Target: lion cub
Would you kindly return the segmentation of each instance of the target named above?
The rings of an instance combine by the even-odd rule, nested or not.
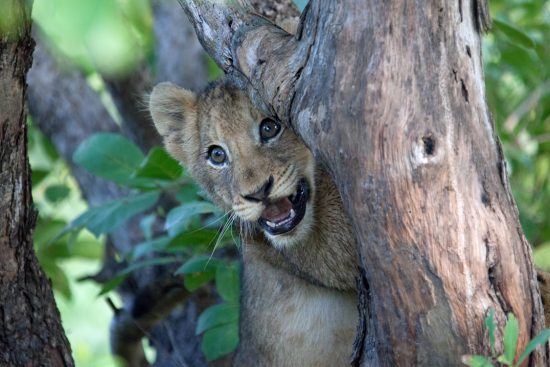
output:
[[[256,109],[245,94],[229,79],[225,78],[211,85],[198,95],[168,83],[157,84],[150,97],[150,111],[156,127],[163,138],[167,150],[184,165],[217,205],[225,211],[233,211],[240,223],[242,240],[243,282],[240,333],[241,342],[234,361],[235,366],[310,367],[349,365],[357,319],[355,277],[358,271],[355,242],[338,193],[327,173],[316,165],[311,153],[291,129]]]

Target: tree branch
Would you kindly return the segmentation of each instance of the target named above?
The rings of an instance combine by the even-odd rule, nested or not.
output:
[[[173,309],[189,298],[189,292],[183,287],[183,277],[175,277],[167,272],[137,292],[130,308],[114,309],[115,316],[111,324],[110,339],[112,353],[126,361],[128,367],[138,367],[149,366],[145,358],[141,340],[144,336],[148,336],[152,328],[162,320],[169,316]]]
[[[154,28],[156,43],[155,53],[157,58],[155,80],[158,82],[169,81],[185,88],[193,90],[203,88],[208,78],[206,63],[207,55],[197,39],[193,27],[176,1],[154,0],[153,9],[155,15]]]
[[[283,120],[289,120],[289,107],[293,101],[295,84],[300,75],[309,54],[311,38],[303,35],[314,33],[314,24],[308,21],[305,31],[300,26],[295,36],[291,35],[261,16],[254,14],[251,6],[242,1],[237,6],[233,3],[229,5],[217,2],[186,1],[181,2],[192,23],[203,46],[224,71],[234,74],[237,79],[250,82],[251,88],[249,93],[255,104],[269,110]],[[307,7],[302,16],[309,14]]]

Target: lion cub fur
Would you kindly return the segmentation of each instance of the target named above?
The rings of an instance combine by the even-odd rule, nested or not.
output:
[[[234,360],[234,366],[313,367],[345,366],[349,364],[357,320],[355,277],[358,271],[355,240],[336,188],[326,172],[316,164],[311,153],[290,128],[284,126],[277,140],[263,145],[258,138],[259,123],[265,116],[253,106],[247,95],[227,77],[212,84],[198,95],[168,83],[161,83],[155,87],[150,97],[150,111],[156,127],[163,138],[166,149],[187,168],[190,173],[208,194],[213,202],[225,211],[234,211],[241,225],[243,267],[240,330],[240,344]],[[291,194],[300,178],[307,178],[311,184],[311,194],[304,218],[291,233],[275,236],[264,233],[256,224],[265,204],[243,201],[245,194],[257,190],[271,175],[274,181],[269,199],[283,198]],[[224,168],[214,167],[207,162],[208,147],[213,145],[221,146],[227,153],[229,163]]]

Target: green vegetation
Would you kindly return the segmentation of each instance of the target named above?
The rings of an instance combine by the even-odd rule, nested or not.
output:
[[[109,234],[135,215],[141,213],[149,213],[141,225],[146,241],[136,245],[124,258],[129,265],[103,286],[100,295],[113,290],[132,272],[143,267],[172,263],[181,264],[173,274],[184,274],[184,286],[191,292],[214,280],[217,291],[223,302],[206,309],[199,318],[196,333],[204,333],[202,349],[208,359],[215,359],[233,351],[238,344],[238,322],[240,291],[238,262],[218,259],[213,257],[214,250],[236,244],[225,214],[219,213],[216,207],[203,199],[197,188],[178,163],[160,148],[154,148],[145,157],[138,147],[121,135],[104,133],[94,135],[81,143],[73,158],[77,164],[96,175],[133,189],[132,195],[87,210],[66,226],[57,237],[63,237],[67,233],[77,232],[85,228],[96,236]],[[164,219],[166,231],[165,235],[153,237],[150,226],[157,215]],[[156,205],[161,193],[180,203],[167,213],[163,212],[161,207]],[[152,253],[165,255],[160,257],[149,257]]]
[[[116,1],[108,0],[35,0],[33,6],[33,19],[40,29],[50,40],[59,53],[80,68],[87,74],[97,72],[103,75],[110,76],[128,73],[144,58],[151,59],[153,55],[152,13],[149,0]]]
[[[511,187],[519,209],[521,222],[526,236],[535,249],[535,260],[538,266],[550,270],[550,162],[550,1],[490,1],[494,22],[493,31],[485,36],[484,49],[486,86],[488,102],[494,117],[496,128],[503,145],[509,168]]]
[[[492,367],[496,365],[502,365],[506,366],[519,367],[534,350],[538,346],[546,343],[550,338],[550,329],[544,329],[528,343],[524,351],[518,356],[516,356],[517,345],[519,334],[518,322],[512,313],[509,313],[504,329],[502,342],[503,346],[503,353],[497,356],[496,349],[496,325],[494,319],[494,309],[491,308],[485,321],[489,337],[491,350],[491,356],[487,357],[476,355],[463,357],[464,363],[472,367]]]
[[[208,359],[215,359],[235,349],[238,342],[239,266],[235,261],[217,258],[214,249],[232,248],[235,244],[226,216],[204,200],[200,192],[180,166],[161,149],[154,149],[145,154],[130,141],[120,135],[99,133],[84,141],[74,156],[74,162],[92,173],[130,189],[130,196],[92,208],[87,208],[65,162],[60,158],[55,148],[30,124],[29,149],[33,174],[33,196],[40,215],[35,233],[35,245],[39,259],[55,288],[65,324],[79,366],[108,366],[116,363],[107,357],[108,310],[99,298],[92,307],[101,307],[103,326],[88,318],[73,317],[92,301],[82,301],[83,297],[110,292],[134,270],[160,264],[178,264],[176,273],[185,275],[185,287],[192,292],[207,284],[214,284],[221,302],[208,308],[201,314],[196,332],[203,335],[203,350]],[[495,20],[493,31],[485,36],[484,49],[487,98],[507,158],[511,183],[525,233],[533,246],[537,265],[550,271],[550,83],[550,1],[495,0],[490,3]],[[148,0],[34,0],[33,17],[39,28],[53,44],[60,58],[67,60],[88,76],[92,86],[104,96],[105,104],[116,118],[117,112],[101,82],[103,76],[123,75],[129,73],[143,60],[154,66],[154,38],[152,34],[152,11]],[[141,227],[145,240],[122,258],[128,265],[100,289],[91,284],[75,285],[74,278],[84,275],[81,268],[96,268],[103,257],[103,241],[106,235],[123,225],[128,218],[146,212]],[[473,356],[468,362],[470,366],[489,366],[495,363],[518,366],[524,355],[514,364],[517,330],[515,318],[510,314],[504,333],[504,354],[498,357],[494,351],[495,324],[491,313],[486,321],[493,348],[490,357]],[[164,212],[157,202],[161,196],[167,196],[178,204],[168,212]],[[156,238],[151,227],[156,217],[165,221],[165,232]],[[547,329],[528,346],[526,353],[549,338]],[[219,72],[209,60],[212,76]],[[94,346],[83,346],[86,339],[95,341]],[[89,331],[88,337],[75,337],[82,331]],[[91,289],[83,294],[80,287]],[[151,253],[162,255],[151,259]]]

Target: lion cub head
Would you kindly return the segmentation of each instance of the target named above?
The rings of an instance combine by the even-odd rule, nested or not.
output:
[[[290,246],[308,236],[313,220],[313,206],[315,162],[311,153],[293,131],[272,117],[264,115],[254,107],[246,94],[227,79],[214,84],[198,95],[169,83],[161,83],[155,87],[150,97],[150,111],[156,127],[163,139],[166,149],[177,159],[182,162],[215,203],[227,211],[232,210],[242,223],[251,223],[254,228],[260,228],[275,247]]]

